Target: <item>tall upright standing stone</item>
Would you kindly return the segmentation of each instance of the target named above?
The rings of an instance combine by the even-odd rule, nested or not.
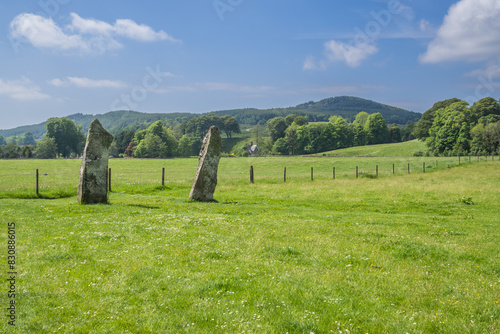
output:
[[[194,182],[190,193],[189,198],[193,200],[206,202],[213,201],[213,196],[217,183],[217,176],[218,166],[222,149],[222,141],[217,127],[211,126],[203,141],[199,157],[199,162]]]
[[[107,203],[107,177],[109,153],[109,148],[113,140],[113,136],[106,131],[98,120],[94,119],[90,126],[88,133],[80,171],[80,179],[78,189],[78,202],[85,204],[90,204]]]

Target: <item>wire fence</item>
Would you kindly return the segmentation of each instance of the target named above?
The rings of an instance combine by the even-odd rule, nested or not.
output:
[[[262,182],[272,183],[348,179],[371,178],[371,179],[420,173],[428,173],[458,166],[488,161],[500,161],[500,156],[468,157],[358,157],[298,157],[294,159],[274,157],[266,158],[222,158],[219,165],[218,176],[218,184],[246,184]],[[1,160],[0,165],[0,198],[7,198],[13,193],[41,194],[63,192],[69,195],[76,194],[79,181],[80,160],[55,160],[49,161],[39,160],[11,161]],[[198,159],[141,160],[137,159],[111,159],[109,163],[109,185],[112,192],[142,186],[166,186],[176,184],[183,186],[191,186],[195,175]]]

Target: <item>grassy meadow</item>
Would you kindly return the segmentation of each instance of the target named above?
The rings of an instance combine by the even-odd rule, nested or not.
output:
[[[377,145],[357,146],[344,149],[341,149],[324,153],[318,155],[321,156],[325,154],[328,156],[370,156],[374,157],[381,156],[413,156],[414,153],[420,152],[424,153],[428,151],[428,149],[424,142],[417,140],[408,141],[396,144],[383,144]]]
[[[463,160],[459,166],[457,158],[393,157],[359,158],[313,157],[285,157],[281,158],[222,158],[219,171],[219,183],[212,203],[189,202],[188,197],[198,159],[150,160],[111,160],[112,186],[108,204],[85,206],[75,203],[80,160],[54,160],[0,161],[0,228],[2,284],[0,302],[4,314],[8,305],[7,258],[7,223],[16,222],[16,263],[18,274],[16,282],[16,327],[9,326],[4,315],[0,324],[0,332],[37,333],[426,333],[498,333],[500,329],[500,220],[500,161]],[[33,196],[36,168],[40,172],[40,198]],[[255,170],[255,184],[248,183],[248,170],[252,164]],[[161,186],[161,168],[166,168],[165,186]],[[283,167],[287,167],[287,183],[283,182]],[[375,165],[379,165],[379,178],[375,178]],[[356,165],[360,174],[355,178]]]

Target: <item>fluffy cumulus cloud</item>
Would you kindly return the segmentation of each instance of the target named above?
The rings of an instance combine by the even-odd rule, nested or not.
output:
[[[0,95],[5,95],[17,100],[38,100],[45,99],[49,98],[49,96],[40,92],[40,88],[36,85],[30,80],[23,77],[21,80],[7,81],[0,79]]]
[[[500,55],[500,1],[496,0],[461,0],[450,8],[442,26],[438,30],[436,38],[429,44],[427,52],[420,57],[420,61],[424,63],[436,63],[448,61],[469,61],[473,62],[484,61],[488,61]]]
[[[10,31],[11,37],[15,40],[25,40],[37,48],[50,49],[66,51],[76,51],[90,53],[100,53],[124,47],[117,39],[124,38],[142,42],[150,42],[163,40],[176,41],[175,39],[163,31],[156,31],[147,25],[139,24],[131,20],[125,19],[116,20],[114,25],[100,20],[82,18],[77,13],[71,13],[71,24],[64,27],[58,26],[52,19],[29,13],[23,13],[14,18],[10,25]]]
[[[358,67],[365,58],[378,52],[377,48],[373,45],[369,44],[361,45],[357,46],[340,42],[335,41],[331,40],[325,44],[325,48],[327,57],[330,61],[335,62],[339,61],[344,62],[351,67]]]
[[[345,63],[348,66],[354,68],[360,66],[363,60],[378,52],[377,47],[373,44],[366,43],[355,45],[351,43],[348,43],[332,40],[325,43],[324,47],[326,58],[318,61],[311,56],[307,57],[303,65],[303,70],[323,70],[327,68],[328,64],[332,63],[341,62]]]
[[[87,78],[75,77],[68,77],[65,79],[60,79],[56,78],[49,81],[50,84],[57,87],[62,87],[75,86],[81,88],[117,88],[117,89],[126,87],[126,84],[124,82],[117,80],[95,80]]]

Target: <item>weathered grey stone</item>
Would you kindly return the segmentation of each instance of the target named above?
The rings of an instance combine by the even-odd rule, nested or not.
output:
[[[109,148],[113,140],[113,136],[106,131],[98,120],[94,119],[90,126],[88,133],[80,171],[80,179],[78,189],[78,202],[85,204],[107,203],[107,177],[109,153]]]
[[[218,166],[222,149],[222,141],[217,127],[212,126],[209,130],[203,141],[199,157],[199,162],[194,182],[190,193],[189,198],[193,200],[206,202],[213,201],[213,196],[217,183],[217,174]]]

